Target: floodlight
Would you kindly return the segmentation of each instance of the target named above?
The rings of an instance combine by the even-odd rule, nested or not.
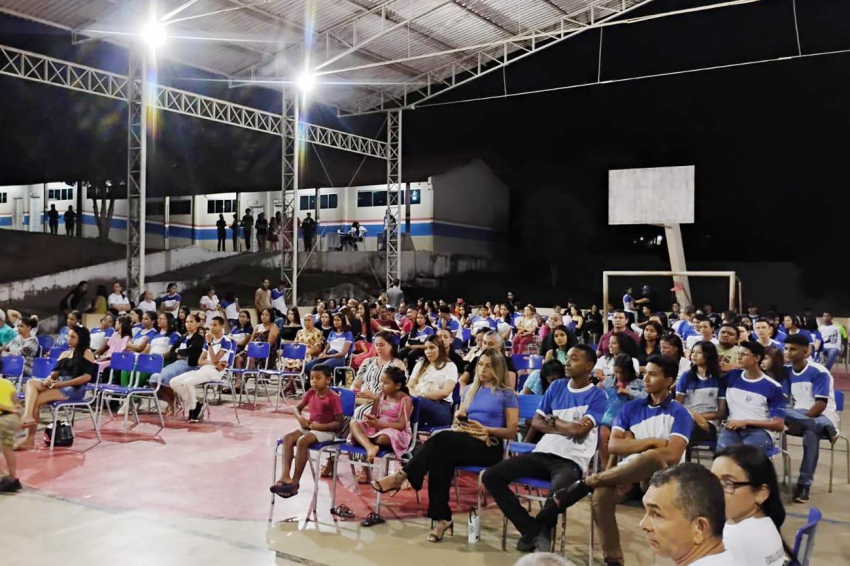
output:
[[[300,90],[305,93],[308,93],[314,88],[316,80],[314,75],[309,72],[306,72],[299,76],[297,80],[297,84]]]
[[[152,20],[144,26],[141,31],[141,37],[150,47],[155,48],[161,47],[165,43],[167,36],[164,26],[156,20]]]

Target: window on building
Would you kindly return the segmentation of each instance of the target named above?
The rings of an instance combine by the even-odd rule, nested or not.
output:
[[[334,209],[338,208],[338,194],[324,194],[320,196],[320,209]],[[315,210],[315,195],[305,196],[300,196],[299,203],[300,210],[308,211]]]
[[[359,191],[357,204],[358,208],[369,207],[387,206],[387,194],[386,190],[377,190],[375,191]],[[413,189],[410,191],[411,197],[411,204],[421,204],[421,189]],[[400,191],[400,204],[405,205],[405,191]]]
[[[74,196],[74,188],[63,188],[61,189],[48,189],[48,200],[73,200]]]
[[[164,208],[165,206],[164,201],[148,201],[146,204],[146,216],[164,216]]]
[[[1,192],[0,195],[0,204],[6,204],[8,201],[8,194],[5,192]]]
[[[192,200],[172,200],[170,204],[170,215],[191,215],[192,211]],[[232,201],[233,204],[231,204],[232,212],[235,212],[235,201]]]
[[[208,200],[207,213],[211,214],[232,213],[237,211],[237,203],[235,199],[216,199],[214,200]],[[191,212],[191,203],[188,208]],[[180,202],[190,202],[188,201],[177,201]],[[175,203],[171,203],[173,208]],[[172,209],[172,213],[176,214]]]

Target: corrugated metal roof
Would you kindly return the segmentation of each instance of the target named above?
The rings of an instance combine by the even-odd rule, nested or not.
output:
[[[169,41],[161,51],[164,56],[233,78],[263,77],[294,79],[304,67],[306,54],[312,69],[334,58],[322,71],[338,70],[320,78],[335,85],[317,89],[318,100],[349,109],[368,109],[383,98],[403,95],[430,81],[450,80],[459,69],[477,66],[478,51],[494,57],[504,54],[504,45],[471,48],[538,31],[544,32],[563,28],[566,16],[575,22],[590,23],[590,6],[606,6],[620,10],[647,0],[271,0],[260,5],[257,0],[197,0],[172,19],[190,18],[168,25]],[[138,40],[138,33],[148,15],[148,0],[0,0],[1,11],[126,45]],[[158,0],[158,13],[161,17],[191,0]],[[524,48],[522,37],[507,47],[509,52]],[[610,14],[610,10],[596,9],[596,18]]]

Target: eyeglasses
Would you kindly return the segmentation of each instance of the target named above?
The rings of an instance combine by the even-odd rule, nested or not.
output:
[[[747,486],[751,486],[754,484],[749,481],[743,482],[739,481],[735,481],[728,479],[721,479],[720,481],[723,491],[728,494],[734,494],[736,490],[740,487]]]

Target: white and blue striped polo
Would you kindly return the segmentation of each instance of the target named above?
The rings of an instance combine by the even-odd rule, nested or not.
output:
[[[806,413],[818,401],[825,401],[827,405],[822,414],[838,429],[839,425],[839,420],[835,398],[833,378],[827,367],[809,360],[805,368],[800,373],[794,372],[792,365],[785,366],[788,372],[790,385],[790,394],[792,398],[792,408]]]
[[[769,421],[777,417],[784,418],[785,414],[786,402],[782,386],[771,378],[763,374],[756,378],[749,378],[744,370],[736,369],[727,373],[725,391],[721,391],[720,398],[727,401],[729,420]]]
[[[688,443],[693,425],[693,418],[687,409],[670,397],[659,405],[652,405],[652,396],[631,401],[622,407],[612,429],[632,433],[636,439],[659,438],[667,441],[673,436],[679,436]],[[632,454],[623,460],[626,462],[638,456],[638,454]],[[683,451],[682,460],[686,457]]]

